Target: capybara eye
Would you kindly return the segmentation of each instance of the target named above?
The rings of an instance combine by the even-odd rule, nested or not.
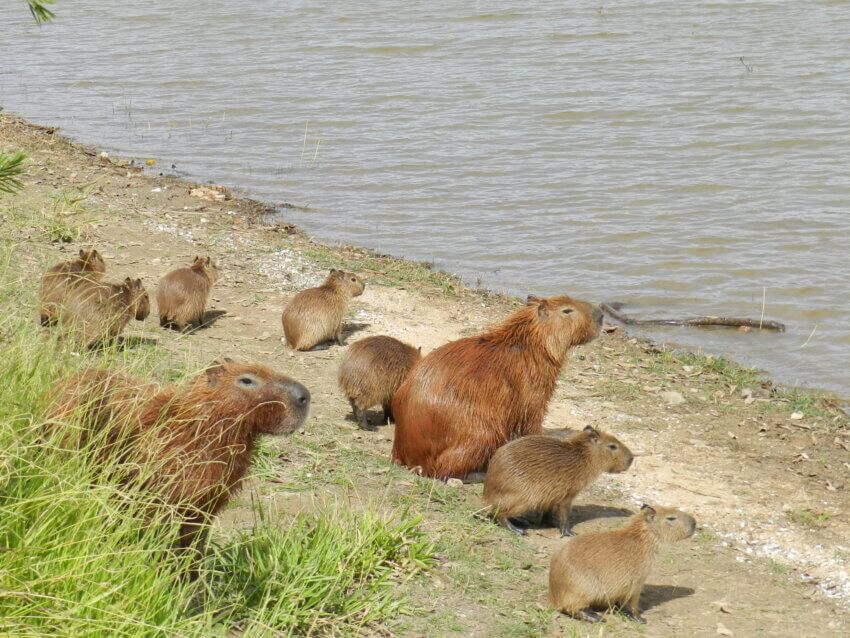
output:
[[[611,443],[607,445],[608,449],[612,451],[616,451],[618,448],[617,444]]]
[[[241,376],[237,381],[241,386],[248,387],[252,387],[256,384],[253,378],[246,376]]]
[[[356,278],[355,277],[351,277],[351,280],[352,282],[356,282]]]
[[[666,520],[671,522],[675,522],[677,520],[675,516],[668,516],[667,518],[666,516]]]
[[[565,308],[561,311],[566,315],[571,314],[573,311],[573,309],[571,308]]]

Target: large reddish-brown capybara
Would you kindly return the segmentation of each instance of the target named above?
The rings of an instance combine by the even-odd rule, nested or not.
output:
[[[51,391],[52,404],[47,412],[49,429],[71,425],[76,421],[84,421],[82,434],[63,436],[62,441],[68,448],[83,444],[99,433],[105,446],[116,446],[121,459],[142,468],[146,488],[164,502],[177,508],[183,520],[180,535],[180,546],[190,546],[203,528],[203,522],[216,515],[240,486],[248,469],[257,437],[263,435],[285,435],[299,429],[307,418],[310,405],[310,393],[302,384],[263,365],[237,363],[227,359],[216,363],[186,385],[171,385],[160,388],[150,383],[101,370],[89,369],[58,383]]]
[[[521,436],[540,433],[547,405],[554,391],[558,375],[571,348],[591,341],[599,334],[603,315],[597,306],[565,296],[542,298],[530,296],[526,305],[480,335],[457,340],[434,350],[415,367],[393,397],[392,410],[396,423],[392,454],[393,461],[420,470],[424,475],[441,478],[460,477],[483,470],[494,452],[508,440]]]

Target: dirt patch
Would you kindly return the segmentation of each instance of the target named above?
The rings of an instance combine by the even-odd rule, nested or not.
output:
[[[249,501],[255,497],[288,514],[321,506],[330,499],[357,507],[368,502],[420,512],[439,549],[438,567],[403,587],[413,596],[416,612],[379,631],[404,636],[683,636],[844,636],[850,629],[849,543],[850,435],[846,418],[823,398],[777,389],[753,373],[711,359],[658,351],[653,345],[615,334],[578,349],[563,374],[544,426],[551,428],[594,426],[615,432],[637,455],[632,471],[603,478],[577,501],[577,533],[613,523],[644,500],[679,507],[695,515],[701,527],[696,538],[662,550],[641,602],[649,625],[641,628],[619,616],[609,616],[602,632],[544,610],[548,557],[561,541],[553,529],[541,529],[520,540],[479,516],[481,486],[454,487],[418,478],[388,463],[392,428],[362,433],[350,419],[348,403],[336,387],[336,371],[343,349],[335,346],[318,352],[292,352],[281,340],[280,311],[294,291],[319,282],[331,265],[358,272],[369,281],[364,295],[354,300],[345,326],[347,340],[383,333],[423,347],[423,353],[501,318],[516,300],[464,289],[455,279],[414,264],[351,248],[319,246],[289,226],[265,227],[260,222],[265,206],[228,194],[227,198],[198,196],[197,185],[147,173],[4,114],[0,119],[0,150],[23,149],[28,155],[23,193],[0,200],[3,240],[19,245],[21,275],[35,280],[46,265],[91,244],[104,251],[110,280],[139,275],[151,290],[161,275],[199,255],[212,254],[221,269],[208,309],[217,316],[207,328],[187,336],[158,328],[155,312],[131,333],[197,367],[222,356],[261,361],[293,376],[311,388],[315,408],[306,432],[271,449],[272,473],[254,482],[220,520],[221,529],[250,524]]]

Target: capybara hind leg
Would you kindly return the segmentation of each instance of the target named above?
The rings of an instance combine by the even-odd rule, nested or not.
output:
[[[433,464],[434,476],[441,478],[462,478],[473,472],[485,470],[492,452],[488,449],[479,449],[474,451],[474,455],[470,455],[470,450],[464,446],[450,448],[440,453]]]
[[[573,535],[569,521],[571,510],[572,499],[566,499],[560,502],[556,507],[555,513],[558,526],[561,532],[562,537],[571,536]]]
[[[342,327],[340,324],[340,326],[337,330],[334,337],[334,341],[340,346],[344,345],[342,334]]]

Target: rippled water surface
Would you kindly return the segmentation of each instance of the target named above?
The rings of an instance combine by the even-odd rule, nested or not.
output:
[[[635,2],[402,2],[326,3],[208,0],[204,2],[77,0],[57,3],[57,22],[42,28],[33,27],[23,1],[5,1],[0,11],[0,105],[40,122],[60,125],[68,135],[130,155],[155,158],[191,176],[235,185],[266,201],[308,206],[309,212],[284,211],[283,215],[318,236],[430,261],[486,286],[521,294],[565,291],[594,299],[627,301],[640,316],[706,314],[760,316],[764,298],[766,316],[788,322],[785,335],[670,329],[653,336],[733,355],[786,381],[850,391],[850,6],[845,2]]]

